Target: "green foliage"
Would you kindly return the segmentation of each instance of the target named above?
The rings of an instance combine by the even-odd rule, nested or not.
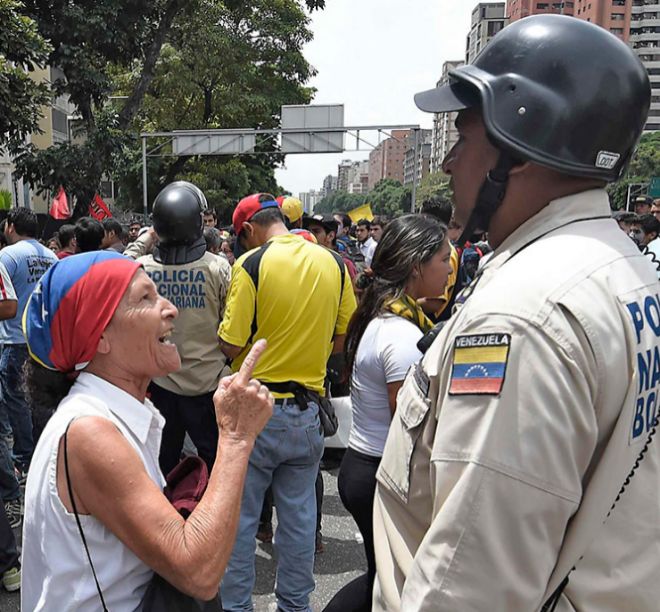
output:
[[[449,185],[449,176],[439,172],[437,173],[429,174],[421,181],[416,193],[416,209],[419,210],[425,201],[437,197],[451,202],[452,191]]]
[[[410,211],[411,207],[411,187],[403,186],[400,182],[393,179],[386,178],[379,181],[368,195],[368,201],[371,205],[372,212],[376,215],[385,215],[391,217],[397,216]]]
[[[47,103],[49,96],[48,86],[44,83],[37,83],[30,77],[29,72],[45,63],[51,47],[38,32],[36,23],[25,14],[23,5],[15,0],[0,0],[0,24],[2,24],[2,34],[0,38],[0,145],[8,145],[12,151],[16,144],[22,142],[27,135],[37,130],[38,122],[41,116],[41,105]]]
[[[331,193],[324,197],[315,207],[315,212],[320,213],[347,212],[362,205],[368,201],[368,196],[359,194],[352,194],[342,190],[338,190]]]
[[[142,210],[142,180],[139,131],[240,127],[276,127],[280,104],[309,103],[314,91],[304,85],[314,72],[302,55],[302,47],[311,37],[309,18],[303,9],[314,10],[324,8],[324,0],[224,0],[108,0],[100,3],[87,0],[26,0],[26,13],[36,20],[40,33],[53,42],[48,61],[62,70],[65,76],[52,85],[56,94],[67,94],[79,113],[81,137],[74,143],[60,144],[43,151],[25,145],[18,153],[17,172],[43,193],[63,185],[78,201],[75,216],[84,212],[103,176],[111,176],[120,183],[120,208]],[[282,158],[271,143],[259,143],[260,151],[273,151],[273,156],[235,159],[228,157],[150,159],[148,167],[150,201],[164,184],[177,178],[192,177],[202,181],[220,210],[246,192],[275,189],[274,167]]]
[[[0,210],[9,210],[11,207],[13,198],[11,192],[3,189],[4,190],[0,190]]]
[[[653,176],[660,176],[660,132],[649,132],[642,136],[637,150],[631,162],[626,176],[616,183],[609,185],[607,189],[611,200],[613,209],[625,209],[629,185],[648,183]],[[634,196],[640,193],[633,193]]]

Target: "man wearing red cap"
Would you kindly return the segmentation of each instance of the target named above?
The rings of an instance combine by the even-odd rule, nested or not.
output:
[[[250,251],[238,258],[234,265],[225,315],[219,330],[220,343],[225,354],[234,360],[233,369],[239,368],[249,348],[257,339],[265,338],[269,345],[254,373],[255,378],[267,385],[276,398],[273,416],[256,443],[250,459],[242,503],[238,537],[220,590],[225,611],[251,610],[251,598],[255,577],[255,540],[265,492],[271,484],[278,513],[278,524],[275,540],[278,562],[276,591],[279,609],[286,612],[309,610],[309,595],[314,588],[313,571],[316,523],[315,481],[323,448],[323,436],[320,429],[319,409],[328,358],[334,342],[334,350],[341,350],[348,323],[356,305],[351,282],[342,260],[336,254],[289,232],[277,201],[269,194],[254,194],[240,201],[232,216],[239,248]]]

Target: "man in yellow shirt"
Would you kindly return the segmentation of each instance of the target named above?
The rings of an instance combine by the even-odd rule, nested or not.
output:
[[[239,368],[252,343],[261,338],[267,339],[268,346],[253,376],[268,386],[276,397],[273,416],[256,443],[250,459],[242,503],[238,536],[220,590],[225,611],[250,609],[255,576],[255,539],[265,491],[271,484],[278,513],[278,525],[275,538],[278,562],[276,591],[279,609],[288,611],[309,609],[309,595],[314,588],[313,570],[316,523],[315,483],[323,447],[319,418],[319,396],[323,394],[327,360],[332,350],[341,350],[348,323],[356,304],[350,279],[340,256],[288,232],[279,205],[271,194],[255,194],[240,201],[232,217],[238,243],[248,251],[234,263],[225,316],[218,330],[223,353],[234,360],[233,368]]]

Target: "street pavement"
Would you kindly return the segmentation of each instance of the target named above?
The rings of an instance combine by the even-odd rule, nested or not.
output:
[[[324,552],[317,556],[315,566],[316,589],[311,598],[312,610],[320,612],[340,588],[365,571],[366,565],[363,547],[356,524],[342,505],[337,490],[337,480],[338,468],[323,471],[325,491],[324,496],[322,530],[323,534]],[[274,612],[276,608],[274,592],[275,568],[272,545],[258,542],[256,563],[257,577],[254,593],[255,612]],[[0,585],[0,612],[19,612],[19,594],[7,594]]]

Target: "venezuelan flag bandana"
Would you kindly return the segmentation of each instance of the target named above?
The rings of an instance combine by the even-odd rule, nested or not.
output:
[[[100,338],[112,317],[135,273],[141,266],[133,260],[116,253],[104,251],[97,251],[72,256],[58,261],[44,274],[27,303],[22,322],[29,352],[33,359],[46,368],[68,373],[83,369],[96,354]]]
[[[405,294],[401,297],[386,304],[385,308],[394,314],[402,317],[410,321],[414,324],[424,333],[430,331],[434,326],[432,322],[425,314],[422,309],[415,300]]]

